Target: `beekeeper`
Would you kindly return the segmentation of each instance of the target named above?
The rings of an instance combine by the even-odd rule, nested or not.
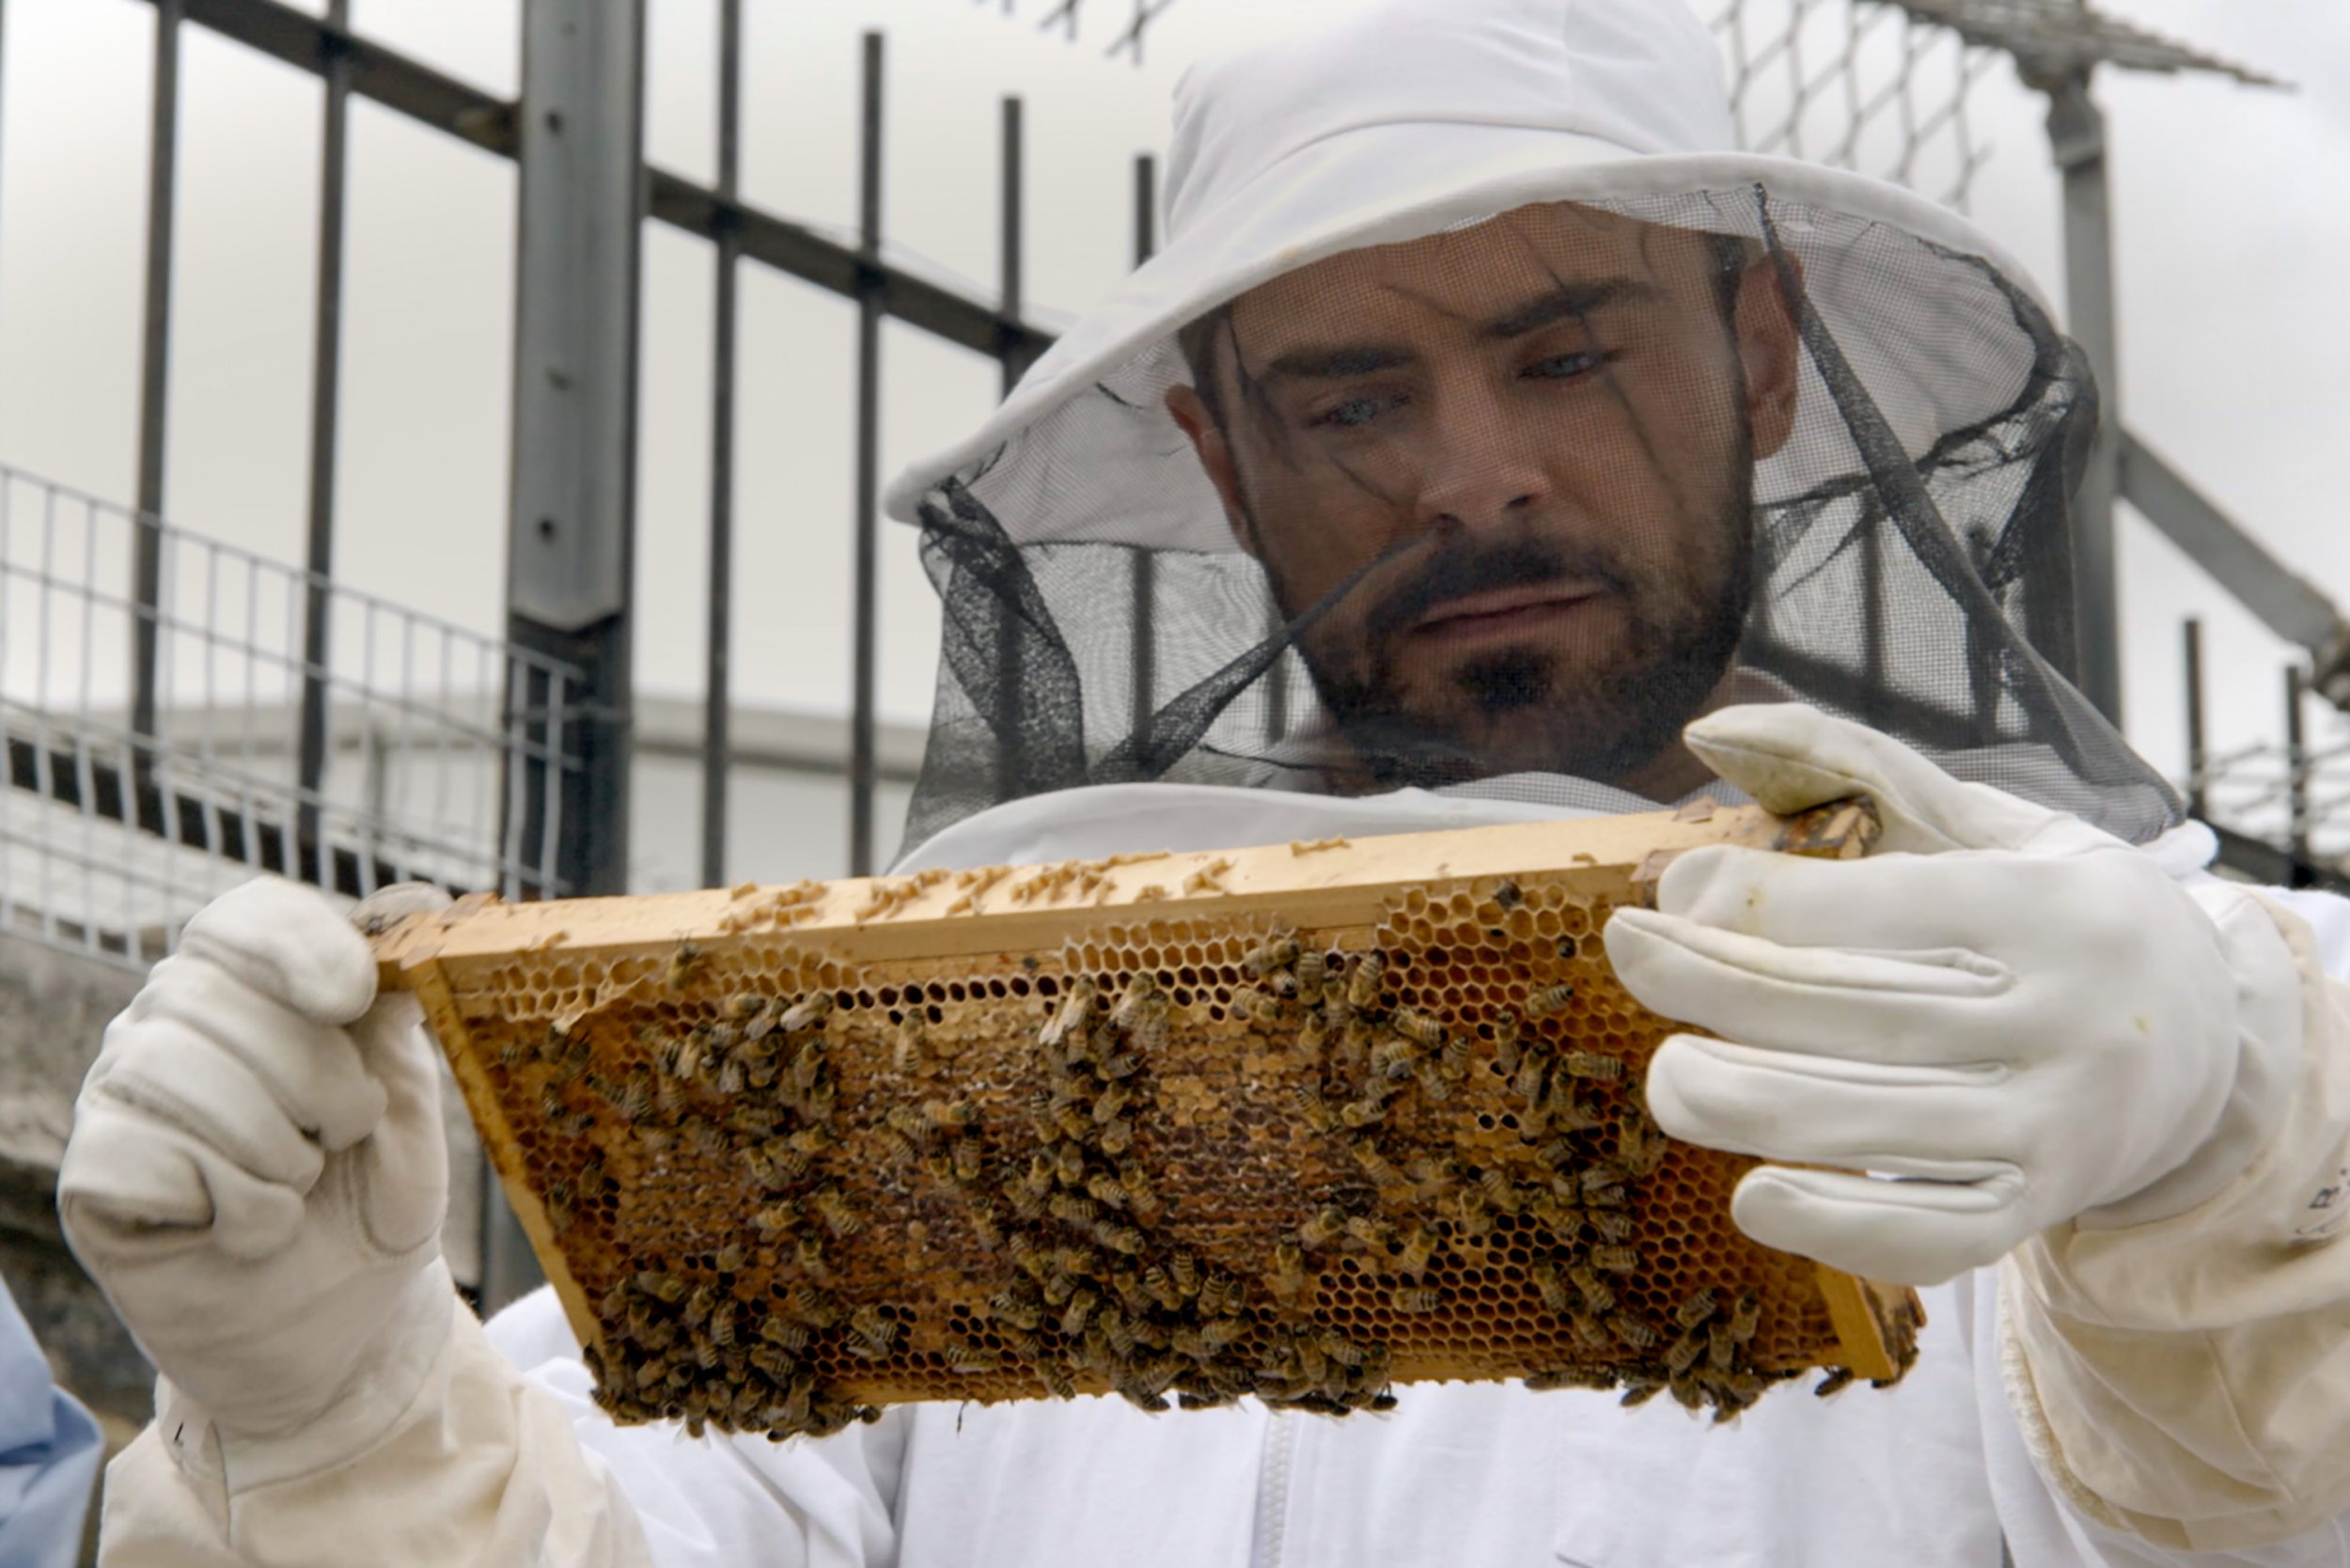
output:
[[[1791,810],[1865,790],[1887,814],[1884,853],[1849,864],[1709,849],[1674,863],[1655,911],[1615,916],[1607,950],[1644,1004],[1712,1032],[1666,1043],[1645,1087],[1675,1136],[1768,1160],[1736,1189],[1735,1220],[1764,1243],[1927,1290],[1921,1361],[1899,1387],[1819,1400],[1785,1389],[1722,1430],[1670,1406],[1492,1385],[1410,1387],[1392,1417],[1328,1420],[1256,1405],[1151,1419],[1116,1401],[894,1408],[831,1439],[776,1444],[608,1424],[553,1300],[531,1297],[483,1331],[453,1298],[434,1246],[442,1161],[411,1004],[372,1000],[367,951],[310,894],[250,886],[204,911],[110,1036],[85,1094],[62,1188],[73,1242],[163,1370],[157,1423],[114,1466],[105,1529],[118,1563],[1217,1564],[1950,1565],[2341,1564],[2350,1495],[2350,1255],[2338,1241],[2350,1100],[2338,971],[2350,966],[2350,906],[2219,883],[2174,795],[2034,651],[2065,635],[2065,501],[2094,393],[2021,270],[1959,216],[1860,176],[1737,152],[1708,31],[1669,0],[1389,0],[1326,30],[1194,71],[1179,94],[1166,251],[1042,361],[979,434],[896,486],[946,604],[945,656],[909,865],[971,865],[1620,812],[1705,792]]]

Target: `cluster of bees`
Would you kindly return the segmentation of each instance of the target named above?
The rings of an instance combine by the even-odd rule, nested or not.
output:
[[[611,1284],[598,1300],[604,1344],[588,1351],[599,1403],[619,1420],[678,1419],[698,1437],[708,1424],[782,1436],[826,1434],[879,1415],[878,1408],[834,1396],[820,1371],[820,1350],[827,1344],[873,1360],[889,1355],[900,1332],[898,1316],[884,1308],[845,1304],[832,1290],[828,1243],[856,1234],[863,1223],[850,1197],[822,1168],[822,1156],[837,1145],[837,1084],[827,1029],[836,1006],[832,993],[817,990],[798,998],[741,994],[727,1000],[721,1017],[677,1033],[646,1030],[655,1066],[651,1090],[630,1084],[613,1103],[645,1148],[658,1152],[679,1137],[705,1157],[740,1160],[767,1199],[750,1216],[750,1231],[772,1249],[788,1240],[800,1279],[785,1294],[749,1309],[728,1288],[734,1275],[773,1261],[738,1240],[724,1244],[711,1260],[717,1278],[694,1280],[660,1271],[640,1271]],[[673,959],[666,978],[674,989],[692,984],[700,956],[687,945]]]
[[[1333,952],[1277,931],[1245,955],[1224,1008],[1295,1066],[1295,1130],[1342,1162],[1327,1199],[1281,1233],[1214,1239],[1170,1220],[1150,1166],[1159,1064],[1177,1004],[1156,975],[1071,976],[1031,1001],[1033,1090],[1022,1107],[1031,1142],[999,1103],[910,1092],[844,1108],[838,1098],[834,994],[732,996],[684,1030],[648,1026],[646,1060],[617,1083],[598,1079],[578,1036],[550,1037],[546,1119],[560,1133],[593,1121],[567,1090],[583,1075],[654,1153],[676,1143],[744,1170],[760,1197],[741,1235],[708,1256],[612,1280],[598,1300],[604,1343],[591,1358],[601,1403],[619,1419],[681,1419],[690,1428],[823,1435],[879,1412],[838,1389],[921,1379],[943,1368],[995,1398],[1026,1387],[1058,1398],[1105,1387],[1145,1410],[1218,1406],[1241,1398],[1330,1414],[1387,1407],[1397,1323],[1461,1307],[1458,1272],[1512,1252],[1520,1278],[1575,1347],[1528,1387],[1620,1388],[1630,1404],[1663,1394],[1727,1419],[1773,1382],[1747,1356],[1763,1314],[1759,1295],[1697,1288],[1671,1313],[1637,1311],[1635,1192],[1666,1160],[1668,1142],[1625,1084],[1622,1058],[1559,1043],[1555,1019],[1576,1004],[1566,983],[1540,990],[1476,1033],[1414,1005],[1425,988],[1399,982],[1402,955]],[[847,1246],[871,1220],[852,1194],[876,1191],[876,1172],[842,1180],[843,1149],[886,1145],[906,1176],[949,1195],[988,1262],[959,1296],[943,1351],[915,1350],[916,1307],[861,1300]],[[893,1063],[901,1083],[937,1082],[927,1010],[910,999],[895,1012]],[[574,1184],[550,1183],[541,1197],[559,1229],[576,1197],[599,1198],[611,1180],[592,1152]],[[1449,1105],[1507,1110],[1514,1132],[1470,1142],[1446,1132]],[[675,992],[699,989],[701,957],[682,946],[665,977]]]

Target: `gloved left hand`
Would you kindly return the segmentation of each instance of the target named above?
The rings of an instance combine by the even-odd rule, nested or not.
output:
[[[2300,1064],[2299,973],[2267,913],[2245,893],[2209,879],[2190,892],[2139,851],[2076,819],[1949,775],[1908,747],[1859,726],[1793,704],[1724,709],[1689,726],[1686,744],[1723,777],[1782,814],[1863,792],[1877,801],[1885,839],[1868,859],[1838,862],[1720,846],[1683,854],[1663,874],[1655,911],[1619,910],[1604,934],[1617,975],[1644,1007],[1720,1036],[1673,1035],[1653,1057],[1646,1086],[1653,1115],[1675,1137],[1767,1159],[1735,1189],[1732,1217],[1755,1240],[1876,1279],[1928,1285],[1991,1262],[2047,1226],[2135,1224],[2186,1212],[2243,1172],[2278,1125]]]

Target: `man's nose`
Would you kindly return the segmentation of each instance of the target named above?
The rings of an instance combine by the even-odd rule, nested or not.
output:
[[[1551,482],[1542,459],[1543,447],[1523,416],[1514,416],[1492,399],[1457,400],[1428,431],[1429,440],[1421,457],[1420,517],[1424,525],[1449,525],[1475,530],[1519,520],[1540,510],[1550,498]]]

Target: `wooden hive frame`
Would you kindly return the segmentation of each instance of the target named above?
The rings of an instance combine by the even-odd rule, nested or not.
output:
[[[1920,1320],[1915,1296],[1758,1247],[1729,1223],[1728,1195],[1751,1160],[1671,1142],[1649,1120],[1637,1090],[1649,1052],[1673,1027],[1638,1008],[1612,978],[1597,933],[1613,905],[1645,901],[1671,855],[1708,843],[1851,856],[1873,839],[1873,813],[1856,802],[1783,823],[1753,809],[1720,809],[699,893],[522,905],[478,898],[378,935],[382,980],[421,996],[503,1183],[616,1416],[789,1435],[829,1431],[895,1402],[1119,1392],[1148,1407],[1259,1399],[1333,1413],[1391,1403],[1391,1384],[1469,1377],[1660,1393],[1729,1416],[1807,1367],[1886,1383],[1907,1369]]]

